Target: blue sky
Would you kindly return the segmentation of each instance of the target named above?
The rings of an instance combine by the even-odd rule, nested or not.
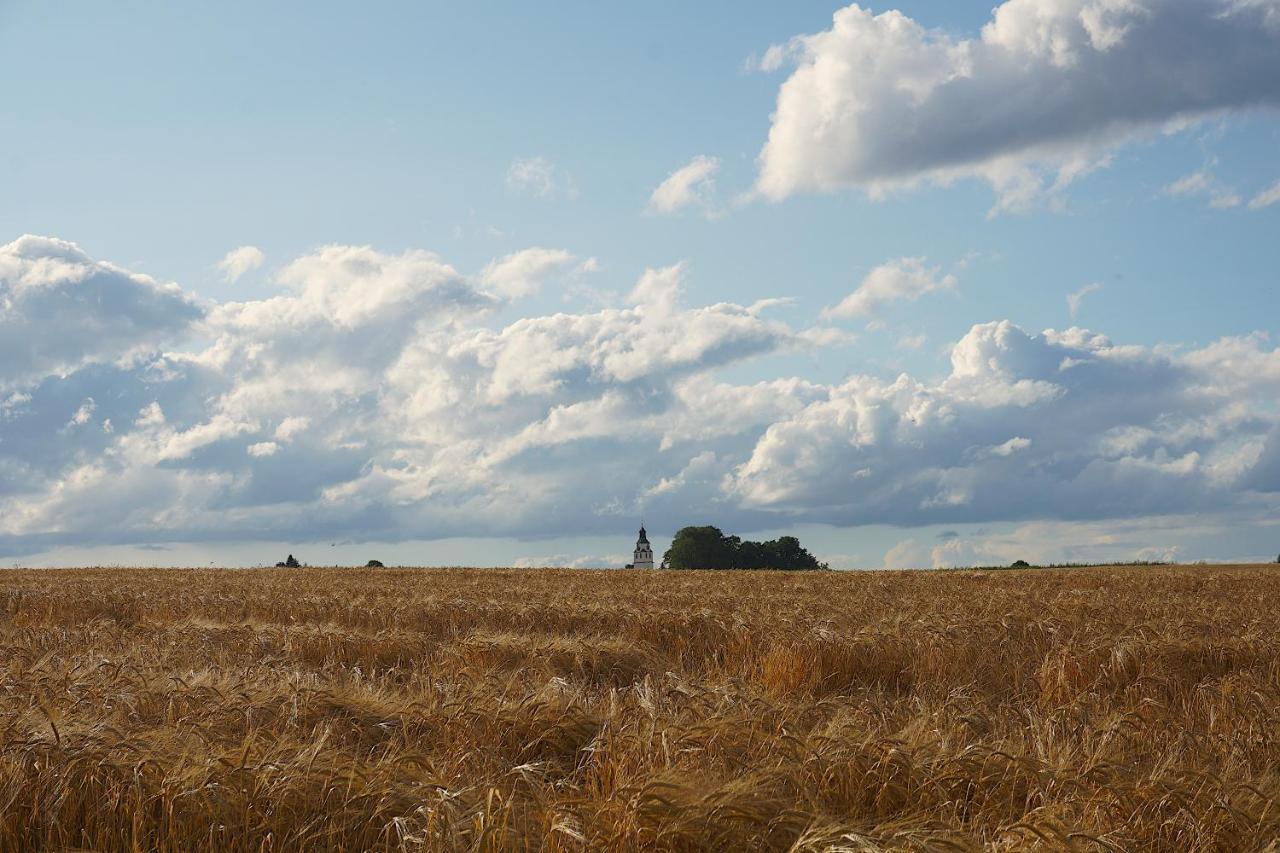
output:
[[[12,240],[0,267],[10,351],[0,375],[0,553],[9,563],[259,563],[289,548],[314,562],[509,563],[620,563],[643,513],[659,549],[675,525],[710,522],[750,536],[794,531],[839,565],[875,567],[1037,559],[1274,557],[1280,468],[1275,330],[1280,182],[1280,7],[1270,1],[1009,0],[993,12],[989,3],[733,4],[336,4],[7,3],[0,7],[0,74],[12,82],[0,120],[0,244]],[[241,267],[218,263],[242,246]]]

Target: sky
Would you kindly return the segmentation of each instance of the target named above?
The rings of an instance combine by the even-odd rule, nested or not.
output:
[[[1033,0],[872,3],[377,3],[98,3],[0,1],[0,78],[10,81],[0,119],[0,565],[256,565],[294,555],[311,564],[622,566],[642,518],[659,554],[682,525],[707,523],[752,539],[791,533],[839,569],[1138,559],[1273,560],[1280,551],[1280,294],[1280,2],[1276,0]]]

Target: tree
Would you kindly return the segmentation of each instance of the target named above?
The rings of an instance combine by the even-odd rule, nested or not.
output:
[[[764,543],[747,540],[741,542],[737,548],[734,563],[734,568],[742,569],[763,568],[771,566],[775,563],[774,557],[769,548],[769,543]]]
[[[671,569],[727,569],[734,568],[735,548],[729,537],[725,537],[721,530],[713,526],[686,526],[677,532],[663,559]]]
[[[684,527],[676,533],[671,547],[664,556],[663,564],[673,569],[757,569],[810,570],[827,568],[826,564],[821,563],[801,545],[797,537],[787,536],[765,542],[758,542],[725,535],[715,526]]]

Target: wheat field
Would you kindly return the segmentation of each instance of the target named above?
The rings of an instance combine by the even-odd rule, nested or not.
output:
[[[0,570],[0,850],[1028,850],[1280,850],[1280,570],[1265,565],[977,572],[812,573],[338,569],[266,570]]]

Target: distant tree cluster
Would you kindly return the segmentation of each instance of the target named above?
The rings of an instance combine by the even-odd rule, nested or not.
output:
[[[735,535],[727,536],[715,526],[687,526],[677,532],[663,559],[663,564],[670,569],[712,569],[725,570],[748,569],[803,570],[828,569],[828,565],[819,561],[802,546],[796,537],[786,536],[763,542],[744,540]]]
[[[304,564],[299,561],[290,553],[286,560],[275,563],[275,567],[288,568],[297,568],[304,567]],[[380,561],[375,559],[371,559],[366,564],[365,568],[385,568],[384,564]]]

